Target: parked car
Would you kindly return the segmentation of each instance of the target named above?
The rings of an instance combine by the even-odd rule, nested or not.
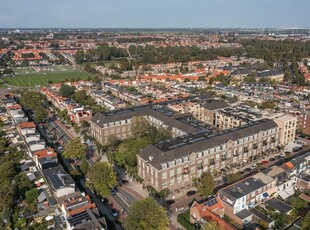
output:
[[[255,164],[254,163],[251,167],[252,170],[256,168],[258,166]]]
[[[263,165],[265,165],[269,163],[269,161],[267,160],[265,160],[260,163]]]
[[[116,195],[116,190],[114,189],[112,189],[111,192],[112,195]]]
[[[275,156],[275,158],[276,160],[281,159],[284,157],[282,155],[279,155]]]
[[[191,190],[186,193],[187,196],[191,196],[197,193],[195,192],[197,191]]]
[[[270,162],[275,161],[275,158],[270,158],[269,160]]]
[[[113,208],[110,210],[111,215],[115,218],[119,217],[117,216],[119,215],[117,210]]]
[[[175,203],[175,200],[171,199],[169,200],[168,200],[164,203],[169,206],[174,203]]]
[[[245,168],[244,171],[244,173],[248,173],[251,172],[251,168]]]

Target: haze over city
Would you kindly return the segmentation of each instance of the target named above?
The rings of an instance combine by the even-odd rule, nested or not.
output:
[[[1,2],[0,27],[24,27],[33,28],[37,27],[60,28],[65,28],[69,27],[78,28],[182,28],[199,28],[258,27],[310,27],[308,12],[310,5],[310,1],[306,0],[193,0],[128,0],[130,1],[118,0],[111,1],[109,0],[55,0],[51,1],[33,0],[28,1],[14,0]]]
[[[0,15],[0,229],[31,230],[239,230],[310,230],[310,27],[309,16],[310,0],[98,0],[2,0]]]

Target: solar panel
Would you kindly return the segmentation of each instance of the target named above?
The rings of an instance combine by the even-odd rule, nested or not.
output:
[[[52,183],[54,188],[57,189],[63,186],[62,182],[59,177],[55,174],[53,176],[52,174],[49,178],[51,182]]]
[[[216,199],[212,199],[212,200],[206,202],[206,203],[209,207],[214,205],[218,203]]]

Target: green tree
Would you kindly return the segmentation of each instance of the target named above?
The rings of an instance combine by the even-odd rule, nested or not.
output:
[[[65,146],[64,152],[62,153],[65,158],[68,159],[74,159],[75,161],[75,166],[78,161],[76,161],[85,158],[86,154],[86,148],[85,144],[81,143],[80,139],[78,138],[76,138],[72,140]]]
[[[284,74],[284,79],[282,80],[287,81],[291,81],[292,79],[291,75],[287,69]]]
[[[305,230],[310,229],[310,212],[308,212],[303,221],[301,226],[300,230]]]
[[[295,210],[299,211],[307,207],[307,202],[304,200],[298,197],[292,197],[290,201],[290,203]]]
[[[34,112],[34,117],[37,122],[42,122],[46,120],[48,116],[47,110],[43,109],[36,109]]]
[[[14,163],[10,161],[7,161],[1,164],[0,165],[0,182],[3,181],[10,180],[15,176],[16,172],[14,165]]]
[[[128,216],[125,220],[125,229],[130,230],[142,230],[146,229],[153,230],[161,230],[168,229],[169,223],[169,221],[166,214],[164,209],[153,199],[149,197],[142,200],[136,201],[130,208]]]
[[[111,189],[113,189],[117,184],[117,178],[112,166],[109,163],[105,162],[97,162],[88,170],[87,177],[88,178],[87,185],[89,186],[93,189],[95,189],[96,193],[102,196],[107,196],[111,194]]]
[[[264,109],[275,109],[276,104],[275,103],[274,101],[268,100],[263,102],[262,101],[261,108]]]
[[[83,174],[86,175],[90,167],[89,163],[85,160],[87,159],[83,159],[81,163],[80,168]]]
[[[210,222],[205,222],[207,223],[203,226],[203,230],[223,230],[225,229],[216,222],[214,221],[208,221]]]
[[[199,76],[199,79],[197,80],[202,81],[206,81],[206,77],[204,76]]]
[[[216,184],[211,174],[207,172],[204,172],[200,178],[196,178],[194,179],[194,183],[200,194],[205,197],[212,195],[213,195],[213,192],[216,186]]]
[[[142,116],[138,116],[140,117],[133,117],[131,120],[131,128],[132,136],[135,138],[140,138],[146,135],[149,131],[151,127],[150,124],[146,118]]]
[[[35,203],[37,198],[39,195],[38,189],[36,188],[34,188],[30,190],[25,193],[26,201],[27,199],[28,204]]]
[[[85,54],[83,50],[79,50],[79,52],[78,50],[74,56],[76,63],[78,63],[79,64],[84,62],[85,60]]]
[[[242,179],[243,176],[242,176],[240,172],[236,172],[238,173],[231,173],[226,175],[227,181],[228,183],[232,183],[237,181],[241,179]]]
[[[66,84],[65,84],[61,86],[59,90],[60,95],[64,97],[69,97],[73,95],[75,91],[75,88]]]

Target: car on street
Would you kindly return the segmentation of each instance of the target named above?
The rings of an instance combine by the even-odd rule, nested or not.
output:
[[[169,200],[168,200],[164,203],[169,206],[174,203],[175,203],[175,200],[171,199]]]
[[[287,155],[292,153],[289,151],[285,151],[284,154]]]
[[[275,158],[276,160],[284,158],[282,157],[284,156],[279,155],[275,156]]]
[[[258,166],[255,164],[254,163],[251,167],[252,170],[256,168]]]
[[[119,217],[117,216],[119,215],[117,210],[113,208],[110,210],[111,215],[115,218]]]
[[[295,152],[299,151],[298,150],[298,147],[294,147],[292,151]]]
[[[112,189],[111,192],[112,195],[116,195],[116,190],[114,189]]]
[[[197,193],[195,192],[197,191],[191,190],[186,193],[187,196],[191,196]]]
[[[260,163],[263,165],[265,165],[269,163],[269,161],[268,160],[264,160]]]
[[[246,168],[242,171],[244,171],[244,173],[248,173],[251,172],[251,168]]]
[[[270,162],[275,161],[275,158],[270,158],[269,160]]]
[[[128,180],[124,179],[122,180],[122,184],[128,184],[129,183]]]

